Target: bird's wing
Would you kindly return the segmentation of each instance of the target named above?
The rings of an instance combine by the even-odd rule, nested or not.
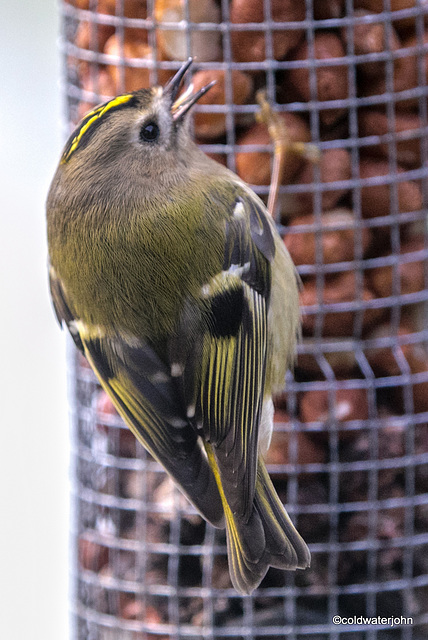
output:
[[[170,369],[150,345],[136,339],[127,341],[119,336],[107,337],[98,329],[86,327],[71,311],[59,279],[51,272],[50,278],[53,301],[58,320],[67,325],[76,344],[92,366],[101,384],[136,437],[155,459],[159,461],[206,520],[217,526],[223,526],[223,510],[215,479],[199,437],[186,415],[183,401],[176,381]]]
[[[268,333],[267,321],[271,281],[271,262],[276,251],[272,227],[262,204],[243,190],[231,205],[231,215],[226,224],[223,270],[202,287],[200,309],[197,313],[191,303],[184,309],[181,324],[170,344],[170,361],[176,363],[188,415],[192,416],[204,439],[211,444],[218,463],[222,490],[232,512],[245,519],[251,515],[257,469],[258,443],[258,429],[263,403]],[[188,348],[193,336],[192,349]]]

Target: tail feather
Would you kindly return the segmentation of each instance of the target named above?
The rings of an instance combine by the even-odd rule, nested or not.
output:
[[[229,565],[232,583],[237,591],[243,594],[249,594],[259,585],[270,566],[282,569],[294,570],[298,568],[304,569],[310,565],[310,551],[303,540],[296,530],[278,497],[266,470],[263,462],[259,459],[253,510],[247,522],[241,520],[231,512],[227,505],[223,504],[225,511],[226,519]]]

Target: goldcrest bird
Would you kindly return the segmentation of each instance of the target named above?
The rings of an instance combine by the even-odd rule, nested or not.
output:
[[[300,324],[296,270],[262,201],[235,174],[206,156],[190,138],[187,113],[211,85],[195,93],[188,91],[177,98],[183,77],[193,62],[189,59],[165,88],[156,87],[122,95],[98,107],[85,116],[67,142],[48,194],[47,211],[51,295],[59,322],[64,323],[131,431],[168,473],[202,516],[216,527],[226,527],[230,576],[235,589],[242,594],[252,593],[270,566],[286,569],[306,568],[310,562],[309,550],[292,523],[276,493],[262,459],[269,445],[273,424],[272,393],[283,388],[286,369],[293,359]]]

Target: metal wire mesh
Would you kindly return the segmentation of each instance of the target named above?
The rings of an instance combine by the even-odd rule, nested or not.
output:
[[[319,146],[322,162],[314,166],[294,156],[287,162],[287,184],[282,187],[277,220],[303,279],[304,334],[295,371],[287,375],[287,393],[277,399],[276,430],[268,462],[278,491],[313,554],[311,570],[288,574],[272,569],[252,596],[241,597],[230,587],[224,533],[207,526],[125,428],[83,359],[71,353],[74,437],[74,487],[73,637],[79,640],[207,639],[376,640],[418,640],[428,633],[428,330],[426,326],[428,291],[428,238],[426,222],[428,139],[426,68],[428,48],[427,9],[422,1],[307,0],[298,4],[278,1],[181,0],[78,0],[61,4],[68,118],[71,125],[89,107],[118,93],[166,79],[190,53],[197,56],[197,70],[224,73],[224,97],[217,102],[196,107],[195,134],[203,149],[256,183],[253,188],[265,198],[269,184],[254,169],[269,166],[270,141],[255,123],[255,89],[265,86],[269,100],[286,119],[287,125]],[[334,616],[396,617],[375,625],[360,619],[351,624],[333,624]],[[236,71],[246,76],[252,89],[242,100],[235,82]]]

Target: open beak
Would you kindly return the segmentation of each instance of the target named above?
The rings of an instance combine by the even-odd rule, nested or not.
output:
[[[192,64],[194,59],[189,58],[182,66],[164,88],[164,94],[169,97],[171,104],[171,111],[174,123],[182,120],[184,116],[191,108],[215,83],[215,81],[213,81],[203,87],[197,92],[193,93],[194,88],[192,84],[190,84],[186,91],[177,98],[177,95],[180,89],[181,83],[186,73]]]

